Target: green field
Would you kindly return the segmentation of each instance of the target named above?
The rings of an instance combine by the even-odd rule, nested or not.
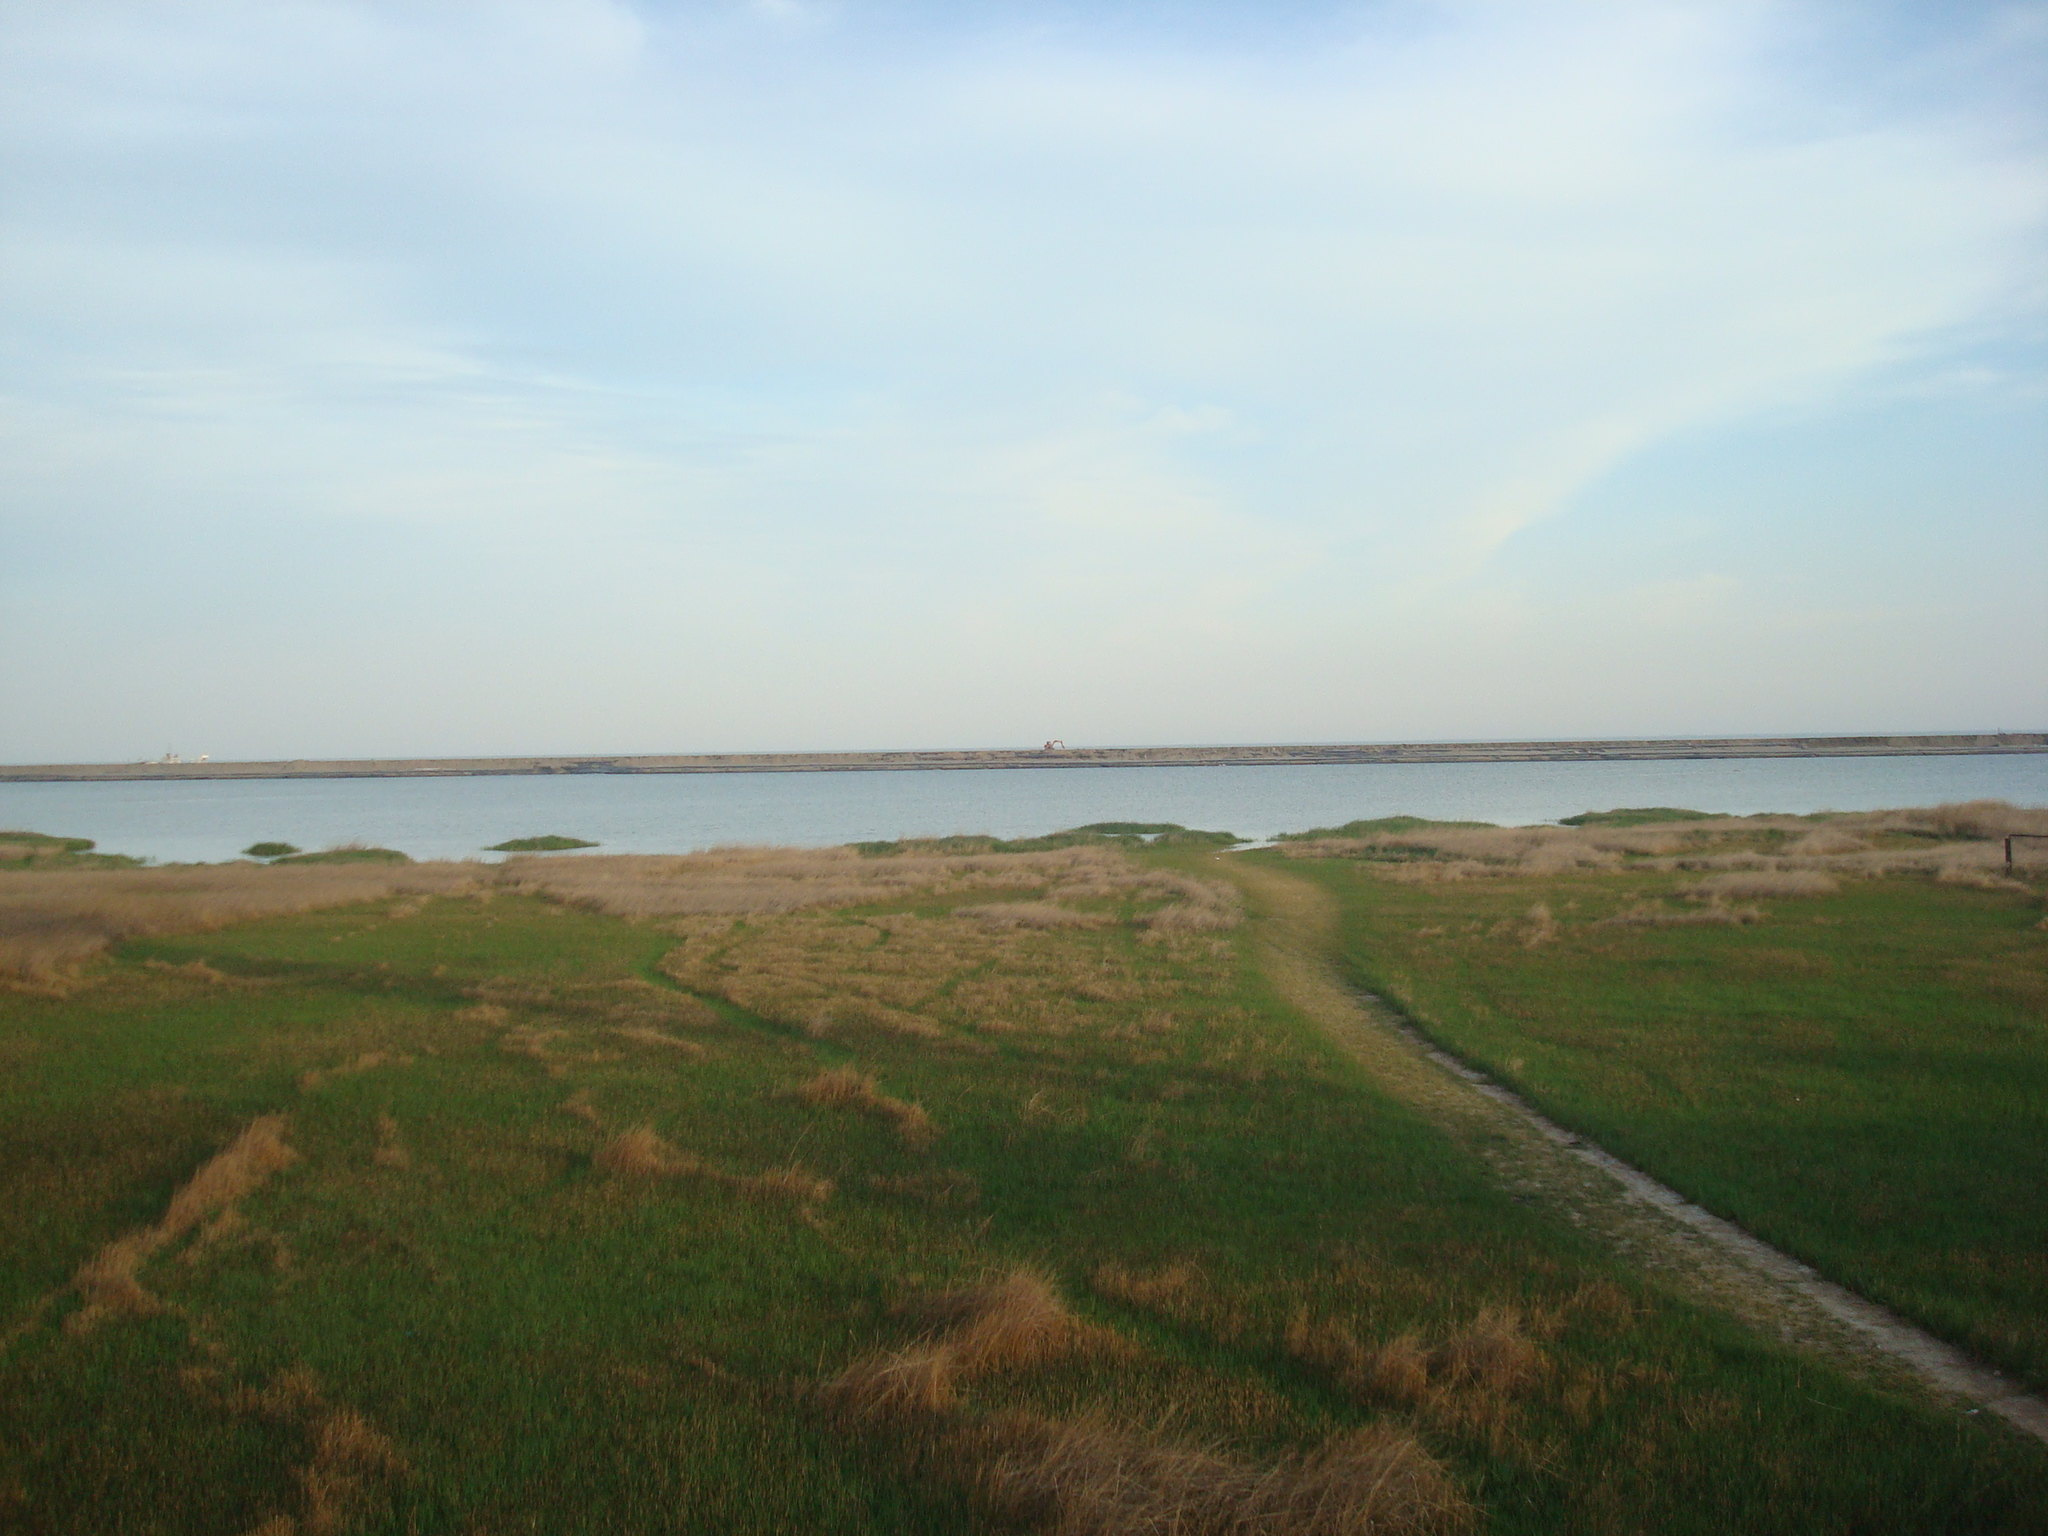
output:
[[[1455,845],[1436,854],[1414,844],[1287,861],[1341,898],[1353,973],[1397,1003],[1438,1040],[1522,1090],[1548,1113],[1704,1204],[2039,1388],[2048,1385],[2048,940],[2041,889],[1971,864],[1977,883],[1946,882],[1906,868],[1861,878],[1838,873],[1833,892],[1773,894],[1769,887],[1824,868],[1826,859],[1761,874],[1762,894],[1721,905],[1735,921],[1682,921],[1714,914],[1686,892],[1714,874],[1636,857],[1617,866],[1532,872],[1510,864],[1435,882],[1409,878],[1460,854]],[[1787,846],[1794,838],[1736,824],[1710,846]],[[1910,856],[1910,838],[1888,844]]]
[[[985,1530],[1192,1531],[1619,1533],[2048,1532],[2048,1456],[1990,1421],[1802,1355],[1663,1291],[1543,1206],[1500,1189],[1475,1150],[1378,1089],[1270,991],[1209,847],[1102,845],[1112,833],[1021,853],[884,852],[516,861],[496,869],[373,865],[104,872],[104,906],[70,873],[7,871],[0,906],[18,926],[19,981],[0,995],[0,1527],[26,1533],[964,1532]],[[1356,936],[1402,926],[1347,863],[1289,863],[1355,897]],[[2014,897],[1957,892],[1972,933],[2007,934]],[[1478,963],[1445,968],[1445,996],[1496,975]]]

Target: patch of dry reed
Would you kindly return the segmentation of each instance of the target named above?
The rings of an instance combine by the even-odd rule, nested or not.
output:
[[[1988,890],[2030,893],[2033,888],[2026,883],[1990,869],[1974,868],[1958,864],[1939,867],[1936,877],[1938,883]]]
[[[0,973],[34,981],[56,978],[112,944],[139,937],[206,931],[232,923],[363,902],[400,894],[445,895],[476,889],[483,877],[479,867],[456,864],[262,866],[232,864],[154,869],[0,871]]]
[[[1057,1421],[1012,1414],[990,1424],[978,1437],[987,1448],[981,1478],[984,1491],[997,1507],[1070,1536],[1423,1536],[1466,1529],[1474,1514],[1444,1468],[1411,1437],[1390,1426],[1374,1425],[1337,1435],[1313,1452],[1261,1467],[1210,1448],[1180,1445],[1121,1430],[1096,1417]]]
[[[357,1410],[328,1404],[311,1372],[297,1369],[279,1373],[265,1389],[235,1393],[232,1404],[277,1420],[301,1422],[308,1439],[308,1462],[293,1472],[299,1487],[299,1514],[273,1513],[257,1525],[247,1536],[339,1536],[376,1516],[385,1503],[387,1485],[407,1475],[410,1469],[394,1443]]]
[[[1182,1262],[1147,1271],[1136,1271],[1114,1264],[1099,1265],[1089,1276],[1090,1288],[1106,1298],[1171,1315],[1184,1315],[1203,1290],[1203,1281],[1200,1271],[1194,1265]]]
[[[812,850],[735,847],[676,857],[624,856],[581,857],[573,861],[514,859],[502,866],[504,883],[578,906],[622,916],[682,916],[704,914],[769,914],[878,902],[912,895],[964,893],[982,889],[1031,888],[1120,877],[1130,862],[1114,850],[1083,847],[1028,854],[950,855],[909,854],[871,859],[848,847]]]
[[[161,1310],[162,1303],[141,1285],[138,1273],[149,1259],[211,1217],[221,1215],[297,1158],[284,1139],[287,1122],[283,1115],[265,1115],[252,1122],[224,1148],[207,1161],[173,1195],[157,1224],[130,1232],[106,1245],[82,1266],[71,1282],[84,1304],[64,1321],[67,1331],[82,1335],[118,1314],[148,1314]]]
[[[603,1144],[593,1155],[593,1164],[608,1173],[629,1178],[654,1178],[692,1175],[705,1171],[701,1159],[680,1152],[648,1126],[640,1126],[618,1134]]]
[[[1340,1389],[1362,1403],[1386,1403],[1425,1410],[1463,1423],[1487,1417],[1505,1401],[1532,1384],[1547,1366],[1546,1356],[1526,1332],[1521,1312],[1508,1306],[1483,1309],[1469,1324],[1432,1344],[1412,1331],[1375,1345],[1363,1344],[1346,1326],[1297,1314],[1284,1335],[1288,1353],[1326,1374]]]
[[[823,1072],[790,1091],[795,1097],[814,1106],[852,1110],[888,1122],[907,1146],[920,1150],[928,1148],[938,1135],[938,1128],[921,1106],[879,1092],[877,1076],[862,1073],[849,1065]]]
[[[728,1188],[750,1199],[814,1205],[829,1200],[836,1190],[833,1182],[794,1164],[756,1174],[740,1175],[719,1171],[694,1154],[678,1150],[648,1126],[640,1126],[609,1138],[592,1156],[593,1165],[613,1176],[636,1180],[694,1177]]]
[[[1376,877],[1404,883],[1429,884],[1627,867],[1724,873],[1739,871],[1861,878],[1930,874],[1953,883],[1976,884],[1971,872],[1996,874],[2004,853],[1998,840],[2013,832],[2048,829],[2048,811],[2020,808],[2001,801],[1979,801],[1934,807],[1834,815],[1818,826],[1803,818],[1780,816],[1724,817],[1635,828],[1533,826],[1516,828],[1424,828],[1359,837],[1332,837],[1279,845],[1285,857],[1371,860]],[[1757,895],[1799,895],[1786,887]]]
[[[1690,893],[1707,900],[1814,897],[1836,894],[1840,889],[1839,881],[1827,874],[1812,870],[1796,869],[1738,871],[1712,876],[1698,883]]]
[[[996,903],[958,908],[958,915],[970,918],[997,929],[1018,929],[1098,928],[1113,925],[1114,919],[1107,914],[1079,910],[1048,901],[1022,903]]]
[[[1039,1271],[1018,1268],[988,1283],[927,1299],[917,1309],[928,1323],[925,1334],[908,1347],[856,1360],[823,1388],[823,1399],[840,1414],[861,1421],[940,1413],[955,1404],[960,1383],[984,1371],[1032,1365],[1084,1347],[1102,1348],[1115,1344],[1114,1336],[1079,1322],[1069,1312],[1051,1281]]]
[[[1643,927],[1752,924],[1766,921],[1766,913],[1755,907],[1732,907],[1716,903],[1675,910],[1648,903],[1639,903],[1598,921],[1593,926]]]

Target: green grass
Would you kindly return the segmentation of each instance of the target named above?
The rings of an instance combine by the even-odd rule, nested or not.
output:
[[[1602,927],[1597,919],[1676,890],[1684,876],[1631,872],[1497,878],[1439,885],[1391,883],[1356,861],[1299,862],[1289,869],[1317,878],[1344,902],[1351,964],[1445,1044],[1523,1090],[1551,1115],[1842,1281],[2040,1387],[2048,1387],[2048,950],[2039,896],[1905,879],[1850,882],[1835,896],[1765,902],[1767,921],[1744,926]],[[1526,914],[1539,901],[1555,916],[1555,937],[1530,945]]]
[[[297,853],[277,858],[271,862],[282,865],[299,864],[404,863],[412,862],[409,856],[399,850],[355,845],[338,847],[309,853]]]
[[[597,842],[556,834],[544,835],[516,838],[490,846],[488,851],[509,852],[530,852],[559,851],[600,846]]]
[[[1229,832],[1187,828],[1175,823],[1100,822],[1029,838],[1002,839],[980,833],[931,838],[869,841],[851,845],[868,857],[891,857],[906,853],[935,854],[1026,853],[1092,846],[1131,849],[1219,849],[1233,846],[1245,840]]]
[[[1479,829],[1491,827],[1492,823],[1469,821],[1441,821],[1409,815],[1394,815],[1385,817],[1353,820],[1340,826],[1317,828],[1300,832],[1278,834],[1274,840],[1281,843],[1330,838],[1367,838],[1376,835],[1408,833],[1429,829]]]
[[[131,868],[139,866],[145,861],[128,856],[98,853],[94,839],[59,836],[23,830],[0,830],[0,869],[58,868],[89,869]]]
[[[848,1429],[820,1410],[813,1389],[859,1355],[913,1334],[896,1303],[1019,1262],[1045,1267],[1084,1316],[1127,1337],[1131,1353],[1032,1367],[974,1385],[967,1411],[1090,1409],[1266,1458],[1372,1419],[1407,1424],[1505,1533],[2037,1532],[2048,1530],[2048,1459],[1992,1424],[1849,1378],[1669,1296],[1492,1182],[1476,1154],[1380,1093],[1266,991],[1240,934],[1147,944],[1129,927],[1017,934],[919,1004],[941,1039],[853,1031],[815,1040],[782,1014],[684,994],[660,967],[715,980],[750,956],[829,957],[885,919],[872,974],[948,927],[957,897],[706,926],[669,930],[504,895],[361,906],[126,947],[70,997],[0,993],[0,1208],[21,1215],[0,1233],[0,1527],[27,1532],[242,1532],[302,1506],[318,1416],[276,1389],[284,1372],[309,1372],[321,1403],[358,1412],[395,1446],[405,1472],[360,1478],[357,1532],[970,1532],[990,1529],[961,1466],[897,1428]],[[1353,1401],[1283,1345],[1289,1321],[1305,1310],[1374,1339],[1451,1331],[1490,1304],[1549,1319],[1537,1382],[1476,1418]],[[172,1190],[255,1116],[281,1111],[300,1159],[243,1202],[241,1226],[158,1256],[142,1277],[170,1310],[69,1334],[67,1279],[101,1243],[161,1216]],[[608,1131],[641,1124],[734,1174],[799,1162],[839,1187],[817,1211],[750,1201],[708,1180],[621,1181],[592,1164]],[[918,1152],[873,1118],[808,1107],[786,1090],[849,1060],[938,1121],[940,1140]],[[1191,1299],[1154,1307],[1089,1289],[1098,1265],[1146,1271],[1182,1262],[1201,1277]],[[701,1045],[702,1058],[613,1033],[651,1027]],[[379,1164],[380,1118],[394,1122],[410,1162]],[[941,1176],[978,1197],[923,1200],[914,1181]],[[562,1110],[578,1094],[606,1130]]]
[[[1559,825],[1574,827],[1604,827],[1621,828],[1668,823],[1693,822],[1722,819],[1722,813],[1709,813],[1674,807],[1635,807],[1600,811],[1591,811],[1559,819]]]

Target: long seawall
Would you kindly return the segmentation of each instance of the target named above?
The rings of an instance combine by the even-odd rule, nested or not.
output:
[[[369,778],[582,774],[812,772],[1382,763],[1440,763],[2000,754],[2048,752],[2048,732],[2018,733],[1451,743],[926,750],[922,751],[403,759],[361,759],[246,762],[0,765],[0,783],[197,779]]]

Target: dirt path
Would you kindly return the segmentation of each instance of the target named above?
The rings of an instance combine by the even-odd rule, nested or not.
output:
[[[1423,1110],[1489,1161],[1512,1190],[1549,1205],[1681,1289],[1764,1329],[1888,1377],[1905,1376],[1996,1414],[2027,1434],[2048,1443],[2048,1402],[1897,1315],[1836,1283],[1545,1117],[1526,1100],[1427,1041],[1379,998],[1345,984],[1333,960],[1338,916],[1334,898],[1308,880],[1232,859],[1225,865],[1252,903],[1263,965],[1278,990],[1366,1068],[1385,1091]]]

